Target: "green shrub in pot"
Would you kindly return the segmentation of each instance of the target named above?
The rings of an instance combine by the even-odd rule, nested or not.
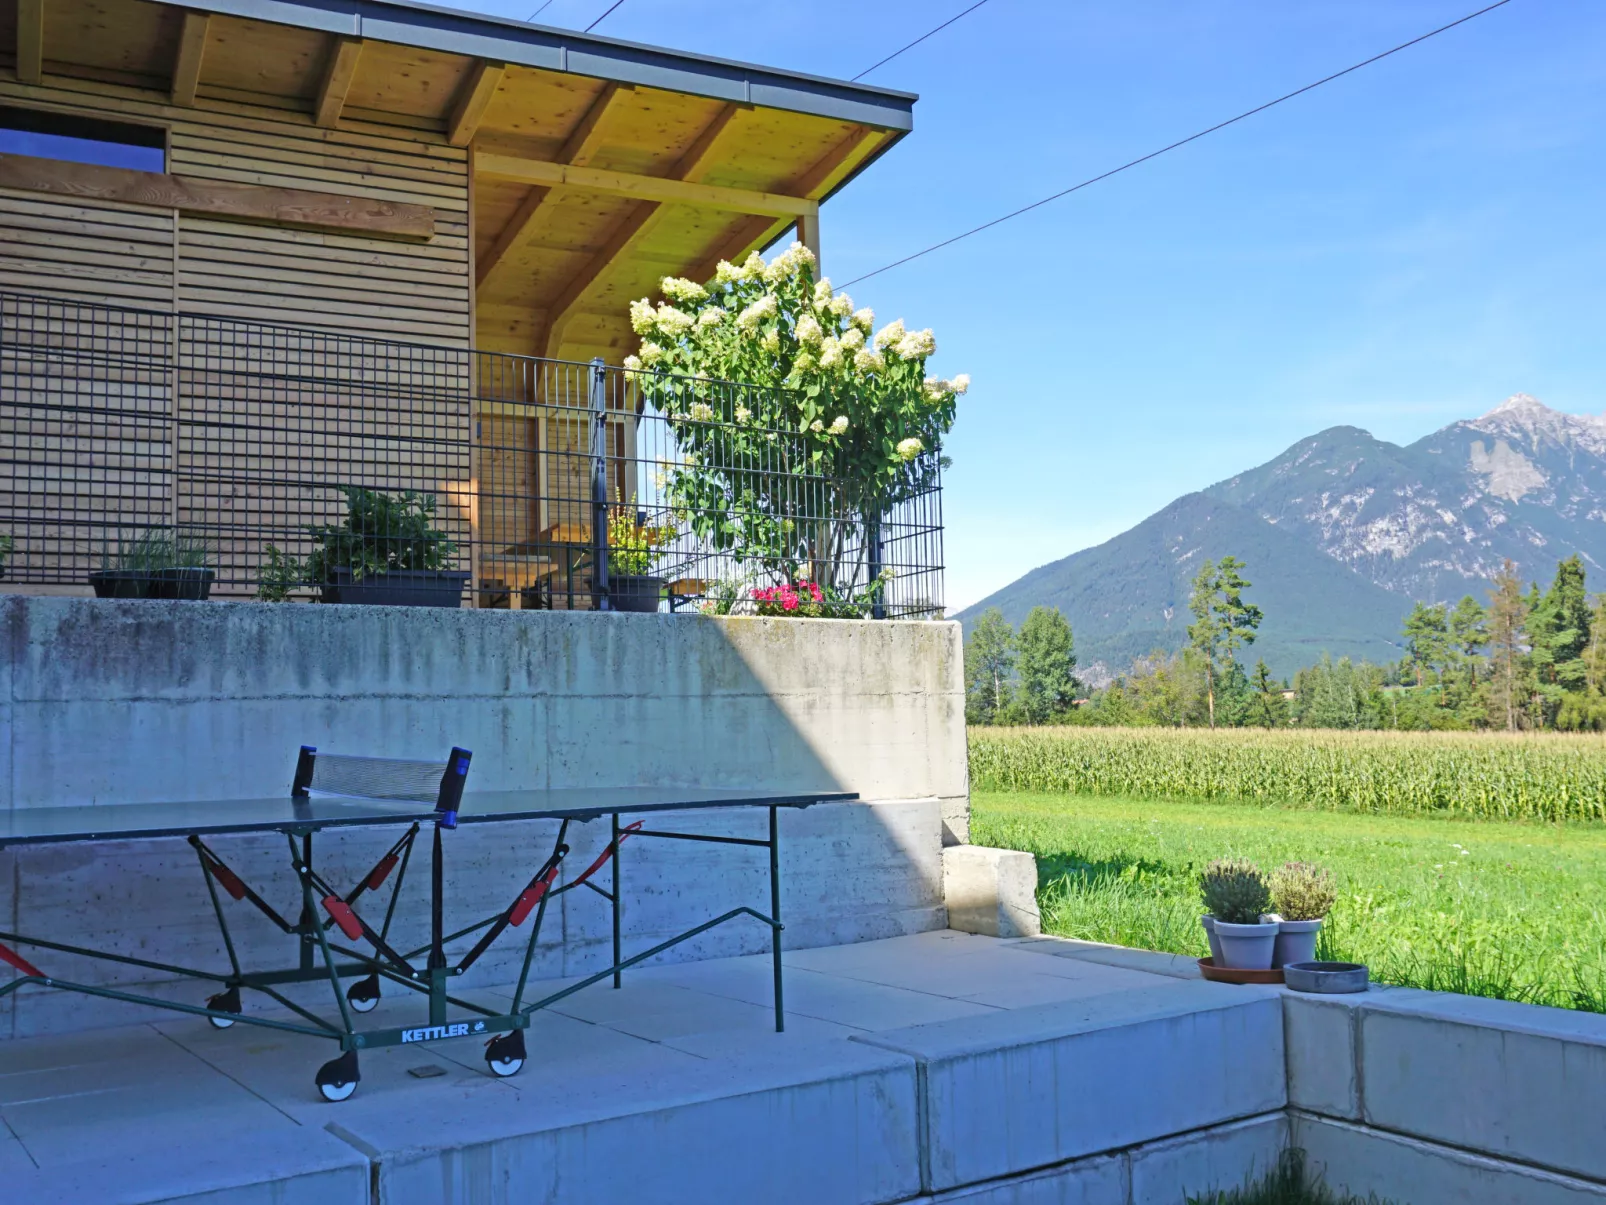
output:
[[[1208,912],[1203,924],[1212,938],[1212,958],[1218,965],[1233,969],[1263,970],[1271,967],[1279,926],[1277,922],[1261,919],[1271,905],[1271,892],[1265,876],[1254,863],[1240,859],[1219,859],[1209,864],[1200,879],[1201,896]]]
[[[1271,874],[1269,883],[1275,912],[1279,919],[1279,931],[1275,946],[1273,966],[1279,967],[1292,963],[1313,961],[1319,932],[1337,897],[1336,885],[1330,872],[1318,865],[1289,861]]]

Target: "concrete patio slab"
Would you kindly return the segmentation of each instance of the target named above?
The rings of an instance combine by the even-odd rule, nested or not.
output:
[[[1260,1010],[1278,1015],[1273,997],[1039,952],[1007,941],[946,932],[787,953],[788,1032],[773,1033],[770,959],[761,955],[631,970],[617,992],[604,980],[533,1016],[526,1069],[506,1081],[488,1075],[480,1043],[464,1040],[363,1051],[359,1092],[338,1107],[317,1098],[311,1077],[336,1050],[328,1041],[240,1024],[224,1032],[185,1016],[119,1029],[0,1043],[0,1168],[17,1168],[37,1199],[136,1205],[180,1199],[230,1205],[274,1201],[446,1205],[536,1201],[597,1202],[759,1201],[878,1205],[1113,1148],[1199,1129],[1274,1108],[1254,1058],[1215,1087],[1174,1083],[1176,1077],[1221,1077],[1233,1025],[1267,1043],[1280,1070],[1281,1037],[1257,1030]],[[997,1200],[1055,1200],[1073,1184],[1109,1186],[1110,1169],[1083,1162],[1061,1182],[1026,1180]],[[1156,1077],[1138,1131],[1103,1116],[1138,1089],[1111,1083]],[[422,1009],[415,996],[387,995],[367,1024],[405,1023]],[[1179,1059],[1142,1048],[1148,1039],[1189,1043],[1196,1054]],[[1069,1136],[1044,1143],[1031,1111],[1052,1117]],[[526,1000],[573,985],[572,979],[536,982]],[[1033,1077],[1038,1066],[1055,1068],[1061,1088]],[[1112,1072],[1114,1058],[1137,1058],[1138,1072]],[[459,993],[488,1003],[511,989]]]

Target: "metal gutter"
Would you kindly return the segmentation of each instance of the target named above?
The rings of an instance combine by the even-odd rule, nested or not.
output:
[[[403,0],[182,0],[159,0],[183,8],[422,48],[557,72],[568,73],[842,120],[900,132],[912,130],[915,94],[748,64]]]

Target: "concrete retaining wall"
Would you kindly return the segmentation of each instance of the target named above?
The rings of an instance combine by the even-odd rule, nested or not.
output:
[[[471,789],[669,784],[780,790],[823,786],[860,792],[864,804],[824,806],[783,817],[783,911],[791,946],[840,943],[943,926],[941,846],[965,840],[968,824],[961,651],[958,625],[220,603],[134,602],[8,596],[0,604],[0,808],[271,796],[286,791],[298,745],[387,756],[439,757],[455,744],[474,749]],[[192,851],[176,841],[0,850],[0,925],[165,961],[207,965],[223,956]],[[767,901],[761,855],[726,847],[644,842],[626,846],[625,924],[636,946],[732,905]],[[554,826],[529,823],[451,833],[447,865],[461,916],[472,920],[506,905],[549,849]],[[605,902],[566,895],[537,974],[581,974],[600,965],[608,927]],[[23,1003],[0,1002],[0,1037],[135,1018],[123,1005],[42,993]],[[295,900],[278,839],[234,838],[216,844],[284,910]],[[334,882],[353,880],[391,838],[378,831],[322,838]],[[730,925],[674,952],[682,958],[761,949],[765,931]],[[683,817],[686,828],[761,836],[757,816]],[[607,838],[600,823],[572,831],[571,867],[583,868]],[[68,958],[49,970],[93,982],[143,982]],[[487,983],[512,970],[512,946],[477,970]],[[273,936],[265,923],[234,908],[249,944]],[[419,892],[398,919],[405,930],[422,922]]]
[[[1606,1148],[1601,1141],[1606,1115],[1606,1016],[1410,989],[1385,989],[1354,996],[1314,997],[1285,992],[1283,1003],[1293,1141],[1333,1187],[1413,1205],[1451,1200],[1476,1205],[1575,1205],[1606,1203]]]

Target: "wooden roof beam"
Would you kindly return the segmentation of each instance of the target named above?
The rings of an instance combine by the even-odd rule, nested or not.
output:
[[[553,355],[569,322],[578,311],[584,294],[609,266],[623,255],[662,211],[661,202],[648,201],[638,203],[614,228],[603,245],[569,283],[550,308],[547,355]],[[699,182],[710,166],[715,145],[737,115],[751,106],[730,103],[722,107],[672,169],[670,178],[694,183]]]
[[[476,157],[476,175],[491,179],[573,189],[632,198],[705,207],[747,214],[758,214],[795,219],[818,211],[818,203],[807,198],[697,183],[616,171],[608,171],[488,153]]]
[[[175,106],[194,107],[201,75],[203,59],[210,28],[211,15],[188,10],[184,15],[183,25],[179,39],[171,81],[171,101]]]
[[[482,59],[478,61],[460,89],[448,121],[448,142],[454,146],[466,146],[471,142],[486,111],[505,75],[506,67],[503,63]]]
[[[18,82],[37,85],[42,82],[44,30],[44,0],[18,0],[16,24],[15,69]]]
[[[788,192],[819,198],[832,190],[890,136],[885,131],[856,127],[818,161],[789,183]],[[688,274],[692,280],[704,281],[711,277],[722,260],[738,261],[752,251],[769,245],[790,226],[800,226],[799,239],[819,256],[821,248],[809,244],[803,236],[808,233],[819,242],[818,213],[816,209],[811,232],[808,216],[804,215],[793,221],[777,221],[752,216],[737,224],[726,238]]]
[[[476,286],[482,286],[494,270],[517,247],[526,242],[539,212],[554,191],[549,186],[537,185],[531,188],[500,232],[493,244],[476,262]],[[600,149],[602,119],[621,94],[633,91],[629,86],[609,83],[602,89],[572,130],[558,154],[558,162],[583,165]],[[482,156],[476,156],[476,171],[479,175],[478,166]]]
[[[362,45],[362,39],[340,36],[335,39],[328,57],[314,110],[315,125],[327,128],[337,127],[348,94],[356,73]]]

